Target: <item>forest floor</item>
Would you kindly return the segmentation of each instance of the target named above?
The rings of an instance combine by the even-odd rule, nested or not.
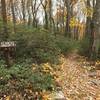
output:
[[[16,80],[11,80],[8,82],[12,88],[14,87],[14,90],[11,91],[12,94],[10,96],[9,92],[7,95],[1,96],[0,100],[100,100],[100,61],[95,61],[97,62],[90,61],[85,57],[81,56],[76,53],[72,53],[66,56],[61,55],[61,64],[59,65],[55,65],[55,70],[51,69],[51,67],[49,64],[50,63],[44,64],[43,63],[43,68],[47,67],[49,68],[50,66],[51,72],[52,76],[53,75],[56,82],[56,84],[57,88],[51,93],[51,91],[43,91],[43,93],[41,93],[43,99],[24,99],[24,98],[23,94],[25,94],[25,97],[27,97],[31,98],[33,96],[37,98],[39,93],[37,92],[34,93],[31,88],[20,91],[16,91],[16,90],[15,86],[19,86],[17,85],[16,85],[19,81],[18,79],[18,82],[16,77]],[[9,99],[12,98],[14,97],[17,99]],[[36,64],[35,67],[37,67]],[[33,67],[34,71],[36,68],[34,69]],[[21,92],[23,92],[22,93],[18,93]],[[58,99],[55,99],[56,98]],[[61,99],[62,98],[64,99]]]
[[[100,100],[100,70],[97,69],[97,67],[100,68],[100,63],[98,60],[96,63],[92,62],[86,60],[86,58],[78,55],[79,54],[73,53],[71,54],[70,54],[65,58],[66,57],[61,58],[63,59],[63,63],[60,70],[55,73],[59,76],[58,77],[57,81],[59,85],[60,85],[65,96],[66,100]]]

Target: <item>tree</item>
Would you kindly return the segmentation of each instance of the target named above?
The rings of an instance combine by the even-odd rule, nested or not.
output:
[[[100,40],[100,0],[96,0],[96,5],[94,9],[93,20],[93,24],[92,22],[93,26],[92,24],[93,28],[92,26],[93,30],[92,28],[92,33],[94,37],[93,39],[92,50],[91,56],[93,56],[97,57],[99,52]]]
[[[93,19],[92,18],[93,18],[93,15],[90,14],[91,12],[90,10],[92,8],[90,0],[87,0],[87,2],[86,2],[86,11],[85,12],[86,12],[86,29],[85,29],[85,38],[87,38],[88,41],[90,42],[87,44],[88,45],[88,49],[87,49],[88,55],[89,57],[91,57],[91,52],[92,52],[92,44],[93,44],[93,40],[94,40],[94,35],[93,35],[94,33],[93,33],[93,28],[94,26],[93,26]],[[90,12],[90,13],[89,13]]]
[[[4,29],[3,34],[3,38],[5,41],[8,37],[7,26],[7,19],[6,8],[6,4],[5,0],[1,0],[2,13],[3,23],[3,27]]]
[[[11,6],[12,15],[14,28],[14,33],[16,33],[16,19],[14,6],[14,1],[12,0],[10,0]]]
[[[73,5],[78,1],[76,0],[64,0],[67,13],[66,18],[66,22],[65,35],[66,36],[70,37],[71,35],[70,22],[70,21],[73,16]]]
[[[86,24],[86,29],[85,34],[86,32],[86,38],[88,35],[88,38],[91,32],[91,29],[90,24],[91,26],[92,17],[90,15],[86,14],[87,19]],[[90,0],[87,0],[86,7],[86,11],[87,9],[86,13],[88,13],[88,11],[91,7]]]
[[[71,13],[70,9],[71,10],[70,6],[71,2],[70,0],[65,0],[65,4],[67,11],[66,22],[65,35],[66,37],[66,35],[69,36],[70,36],[70,22],[71,15],[70,11]]]
[[[25,7],[25,3],[26,5],[25,0],[21,0],[22,7],[22,11],[23,19],[24,25],[26,22],[26,18]]]
[[[36,3],[39,1],[35,0],[31,0],[31,7],[33,20],[32,23],[33,27],[37,27],[38,22],[36,16],[37,18],[37,13],[39,9],[41,3]],[[28,0],[28,2],[29,2],[29,1]]]
[[[44,12],[45,16],[44,14],[45,18],[44,16],[45,20],[44,18],[45,23],[44,28],[47,29],[49,28],[48,15],[47,8],[48,4],[48,0],[44,0],[44,2],[43,4],[43,0],[41,0],[41,2]]]
[[[52,0],[48,0],[47,10],[48,14],[49,26],[50,31],[52,28]]]

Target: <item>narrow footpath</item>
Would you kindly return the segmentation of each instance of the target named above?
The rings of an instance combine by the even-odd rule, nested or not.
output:
[[[71,54],[65,58],[63,56],[62,60],[63,58],[63,63],[60,70],[56,72],[58,76],[59,76],[57,81],[59,85],[60,85],[65,96],[66,100],[100,100],[100,70],[96,70],[95,66],[96,65],[92,64],[86,60],[86,58],[80,56],[75,53],[73,53]],[[99,66],[100,64],[97,66]]]

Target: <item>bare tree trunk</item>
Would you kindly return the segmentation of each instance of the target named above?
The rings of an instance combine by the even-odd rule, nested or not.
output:
[[[26,21],[25,16],[26,18],[25,11],[25,0],[23,0],[21,1],[22,5],[22,9],[23,19],[24,25]]]
[[[45,23],[44,27],[45,29],[49,29],[49,28],[48,15],[47,8],[48,2],[49,1],[45,0],[43,4],[43,1],[41,0],[41,2],[44,12],[45,16],[44,14],[44,25]]]
[[[70,6],[71,2],[70,0],[65,0],[65,2],[67,10],[66,22],[65,35],[66,36],[70,37],[70,23],[71,13],[70,8],[71,4]]]
[[[93,25],[92,17],[91,16],[87,16],[87,17],[86,21],[87,19],[86,23],[85,36],[84,38],[86,39],[86,37],[89,42],[87,45],[89,46],[87,53],[88,51],[88,57],[92,56],[91,55],[92,49],[93,39],[94,41],[93,37],[94,38],[93,34],[93,30],[92,30],[94,26]],[[86,4],[86,8],[89,9],[91,7],[90,0],[87,0]]]
[[[33,17],[32,23],[33,27],[37,27],[38,22],[36,16],[37,18],[37,13],[41,3],[39,4],[38,5],[39,6],[36,6],[37,4],[37,0],[34,0],[34,3],[33,0],[31,2],[32,17]],[[41,2],[42,2],[42,1],[41,0]]]
[[[2,13],[3,23],[3,29],[4,27],[3,35],[3,39],[5,39],[5,41],[8,37],[7,26],[7,19],[6,8],[6,4],[5,0],[1,0]]]
[[[96,5],[94,10],[93,19],[93,24],[94,28],[93,26],[93,31],[92,31],[94,36],[94,40],[92,46],[92,52],[91,56],[96,56],[94,57],[100,56],[99,54],[98,56],[99,52],[98,54],[99,50],[100,42],[100,0],[96,0]]]
[[[87,16],[86,29],[85,33],[87,34],[85,34],[87,38],[88,35],[88,38],[91,34],[90,35],[91,31],[91,27],[90,26],[92,19],[90,16]],[[87,9],[89,9],[91,7],[90,2],[90,0],[87,0]]]
[[[50,32],[52,29],[52,0],[48,0],[48,6],[47,10],[48,14],[49,26]]]
[[[16,32],[16,19],[15,15],[14,4],[13,0],[10,0],[11,6],[12,15],[13,19],[14,31],[15,34]]]

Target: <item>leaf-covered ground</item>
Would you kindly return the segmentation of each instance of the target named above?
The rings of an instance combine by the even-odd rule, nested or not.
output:
[[[7,74],[9,77],[9,73],[11,74],[12,71],[14,72],[12,73],[18,77],[13,77],[15,78],[11,80],[11,79],[7,82],[7,86],[12,89],[10,92],[4,91],[6,94],[2,94],[0,91],[0,100],[56,100],[55,98],[59,98],[57,100],[64,100],[62,99],[60,98],[67,98],[65,100],[100,100],[100,61],[92,62],[94,61],[89,61],[84,57],[77,55],[79,54],[73,53],[66,56],[61,55],[61,64],[59,65],[53,65],[53,68],[52,65],[50,63],[46,63],[39,65],[33,64],[32,67],[28,68],[30,70],[25,69],[26,67],[19,67],[24,69],[19,70],[17,65],[17,69],[12,67],[9,71],[5,69],[4,70],[3,72],[10,72]],[[45,88],[43,88],[43,91],[34,91],[32,88],[32,84],[29,84],[30,82],[29,80],[31,77],[32,75],[32,79],[35,81],[34,88],[39,88],[39,86],[41,87],[41,88],[45,86]],[[55,89],[52,85],[52,91],[47,91],[49,90],[45,89],[46,87],[51,86],[52,81],[51,80],[53,77],[53,81],[55,85],[56,83],[56,87]],[[19,87],[17,86],[23,85],[24,80],[26,84],[27,82],[29,87],[23,86],[25,87],[21,89],[22,91],[15,89]],[[31,72],[32,69],[32,73],[28,75],[28,82],[26,77],[26,79],[22,78],[28,74],[26,74],[24,73]],[[1,76],[0,81],[3,80],[4,77],[2,77]],[[51,77],[49,77],[45,75],[53,76]],[[39,95],[42,98],[40,99],[39,99]],[[38,84],[38,83],[42,83],[39,85]],[[20,81],[18,80],[19,78],[20,80]],[[17,84],[20,83],[19,85]],[[14,70],[10,70],[12,69]],[[4,73],[3,75],[5,75]],[[22,82],[20,82],[21,80]],[[14,98],[16,99],[13,99]]]
[[[58,76],[57,80],[56,78],[57,84],[59,84],[62,88],[62,90],[66,98],[66,100],[100,100],[100,69],[99,71],[100,66],[100,62],[98,60],[96,63],[85,60],[87,59],[76,54],[70,54],[70,55],[65,58],[66,57],[62,57],[63,64],[62,65],[60,70],[56,72]]]

